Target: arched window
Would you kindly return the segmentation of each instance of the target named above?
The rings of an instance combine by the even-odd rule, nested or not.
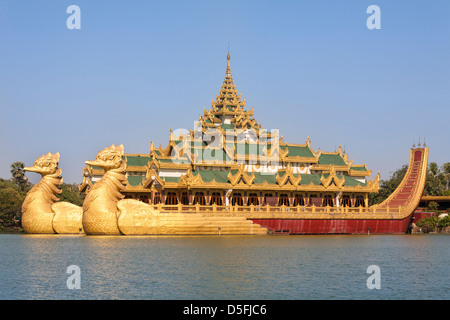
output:
[[[233,206],[236,205],[242,206],[243,204],[243,199],[241,194],[239,193],[235,193],[237,194],[233,194],[232,199],[232,204]]]
[[[205,197],[203,192],[197,192],[194,197],[194,199],[193,203],[195,206],[198,202],[199,205],[206,205],[206,202]]]
[[[282,205],[289,206],[289,196],[286,194],[280,194],[278,204],[280,206]]]
[[[323,206],[328,206],[332,207],[333,205],[333,199],[332,195],[324,195],[323,204]]]
[[[165,198],[165,204],[168,205],[177,205],[178,203],[178,201],[177,196],[175,192],[168,192]]]
[[[365,203],[364,199],[362,195],[357,195],[355,201],[355,207],[359,207],[360,206],[365,207]]]
[[[256,193],[251,193],[250,195],[249,193],[248,199],[248,203],[249,207],[251,205],[259,205],[259,201],[258,197]]]
[[[211,196],[210,205],[211,205],[215,204],[219,206],[223,206],[222,205],[223,200],[219,192],[213,192]]]
[[[341,203],[340,205],[344,207],[350,207],[351,205],[351,200],[349,195],[343,195],[341,199]]]
[[[296,194],[294,198],[294,206],[301,205],[299,206],[304,206],[305,204],[305,202],[302,194]]]

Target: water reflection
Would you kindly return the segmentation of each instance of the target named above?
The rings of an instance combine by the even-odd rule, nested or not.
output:
[[[272,236],[215,236],[159,237],[29,235],[1,234],[0,239],[0,267],[1,299],[290,299],[446,299],[450,297],[447,283],[448,247],[450,237],[446,236]],[[377,264],[381,270],[381,290],[369,290],[366,285],[368,265]],[[65,284],[69,275],[66,271],[69,265],[78,265],[81,271],[81,290],[69,290]]]

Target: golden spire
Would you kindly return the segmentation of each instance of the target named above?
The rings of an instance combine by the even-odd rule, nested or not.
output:
[[[241,95],[237,93],[233,78],[231,74],[230,61],[230,54],[228,50],[227,57],[227,62],[226,73],[218,96],[216,94],[216,101],[212,100],[212,108],[210,111],[204,110],[204,115],[199,117],[199,121],[201,121],[204,128],[208,128],[221,126],[224,122],[223,116],[231,117],[229,124],[241,128],[245,126],[258,129],[260,128],[255,119],[251,118],[253,115],[253,108],[249,111],[245,111],[245,99],[241,101]]]

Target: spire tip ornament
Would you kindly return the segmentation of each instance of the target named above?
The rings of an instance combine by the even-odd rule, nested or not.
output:
[[[231,75],[230,60],[230,55],[228,51],[227,58],[227,62],[226,75]]]

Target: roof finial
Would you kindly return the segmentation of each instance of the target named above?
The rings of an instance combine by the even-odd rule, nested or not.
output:
[[[425,138],[424,136],[424,141],[423,146],[426,147]]]
[[[231,75],[230,62],[230,55],[228,50],[227,59],[227,64],[226,75]]]
[[[418,145],[420,148],[421,145],[420,141],[420,137],[419,136],[419,141]]]

